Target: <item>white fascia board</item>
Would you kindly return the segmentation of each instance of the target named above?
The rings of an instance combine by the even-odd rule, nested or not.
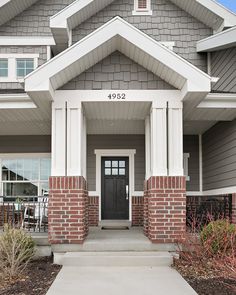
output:
[[[49,36],[0,36],[0,46],[52,46],[56,44],[53,37]]]
[[[28,75],[25,79],[25,90],[26,92],[38,90],[47,91],[50,87],[54,90],[50,82],[50,79],[67,68],[68,68],[74,63],[113,38],[119,36],[125,40],[132,44],[163,64],[167,69],[171,69],[173,73],[177,73],[187,81],[189,81],[188,86],[188,91],[193,91],[210,92],[211,77],[184,59],[142,32],[130,24],[119,17],[116,17],[111,20],[75,44],[56,56],[52,59]],[[119,41],[116,48],[119,50]]]
[[[224,20],[224,27],[231,27],[236,25],[236,15],[231,11],[224,6],[217,2],[213,0],[194,0],[196,1],[200,3],[200,4],[208,9],[220,17]]]
[[[232,47],[235,46],[236,46],[236,26],[232,28],[214,35],[204,39],[197,42],[197,52],[201,52],[214,51]]]
[[[26,0],[22,1],[18,0],[1,0],[0,3],[0,25],[4,24],[5,23],[16,16],[29,7],[34,4],[37,0]]]
[[[236,107],[236,94],[232,94],[216,93],[209,93],[206,97],[197,107],[198,108],[210,108],[215,109],[213,108],[220,109],[235,109]]]

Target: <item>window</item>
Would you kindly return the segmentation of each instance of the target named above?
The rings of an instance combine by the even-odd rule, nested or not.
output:
[[[140,9],[143,10],[141,9],[146,10],[147,8],[147,0],[138,0],[138,9]]]
[[[51,171],[51,159],[46,157],[36,157],[18,157],[12,158],[12,157],[1,159],[1,185],[2,189],[1,194],[4,196],[40,196],[47,195],[49,187],[48,181]]]
[[[8,59],[0,59],[0,77],[8,77]]]
[[[134,0],[134,8],[133,15],[152,15],[151,6],[151,0]]]
[[[37,68],[38,64],[39,54],[29,54],[7,53],[1,54],[0,52],[0,82],[12,82],[16,83],[19,82],[23,82],[24,77]]]
[[[121,160],[123,161],[114,160],[112,161],[109,160],[105,161],[105,174],[106,176],[111,175],[126,175],[126,169],[125,165],[126,165],[125,161]]]
[[[34,59],[17,59],[17,77],[24,77],[34,70]]]

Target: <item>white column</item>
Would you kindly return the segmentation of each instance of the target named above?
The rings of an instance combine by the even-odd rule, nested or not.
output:
[[[145,178],[148,179],[151,175],[151,145],[150,122],[150,115],[146,117],[145,122],[145,157],[146,169],[146,173]]]
[[[167,128],[166,109],[167,105],[166,102],[155,102],[152,107],[150,115],[151,129],[151,170],[152,176],[167,176]]]
[[[183,176],[184,174],[183,163],[183,103],[181,102],[169,102],[168,113],[168,151],[169,175],[172,176]]]
[[[63,100],[57,100],[52,103],[52,168],[51,175],[54,176],[65,176],[66,174],[66,102]]]
[[[84,120],[82,107],[80,101],[74,100],[68,100],[67,105],[67,176],[82,176],[82,145],[83,139],[82,141],[84,130]]]
[[[86,180],[87,178],[87,126],[86,117],[84,113],[83,116],[83,126],[82,131],[83,129],[82,144],[82,175]]]

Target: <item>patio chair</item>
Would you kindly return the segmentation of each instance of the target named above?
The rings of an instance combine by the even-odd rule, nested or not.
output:
[[[44,220],[47,220],[48,212],[48,198],[46,197],[41,197],[43,198],[38,198],[38,202],[33,203],[25,204],[24,216],[23,221],[23,227],[34,228],[35,226],[35,230],[40,229]]]

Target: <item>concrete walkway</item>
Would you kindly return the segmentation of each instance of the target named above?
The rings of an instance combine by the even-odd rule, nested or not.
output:
[[[197,294],[180,275],[179,273],[170,267],[102,267],[86,267],[64,266],[63,267],[47,294],[48,295],[105,295],[103,294],[115,295],[191,295]]]

